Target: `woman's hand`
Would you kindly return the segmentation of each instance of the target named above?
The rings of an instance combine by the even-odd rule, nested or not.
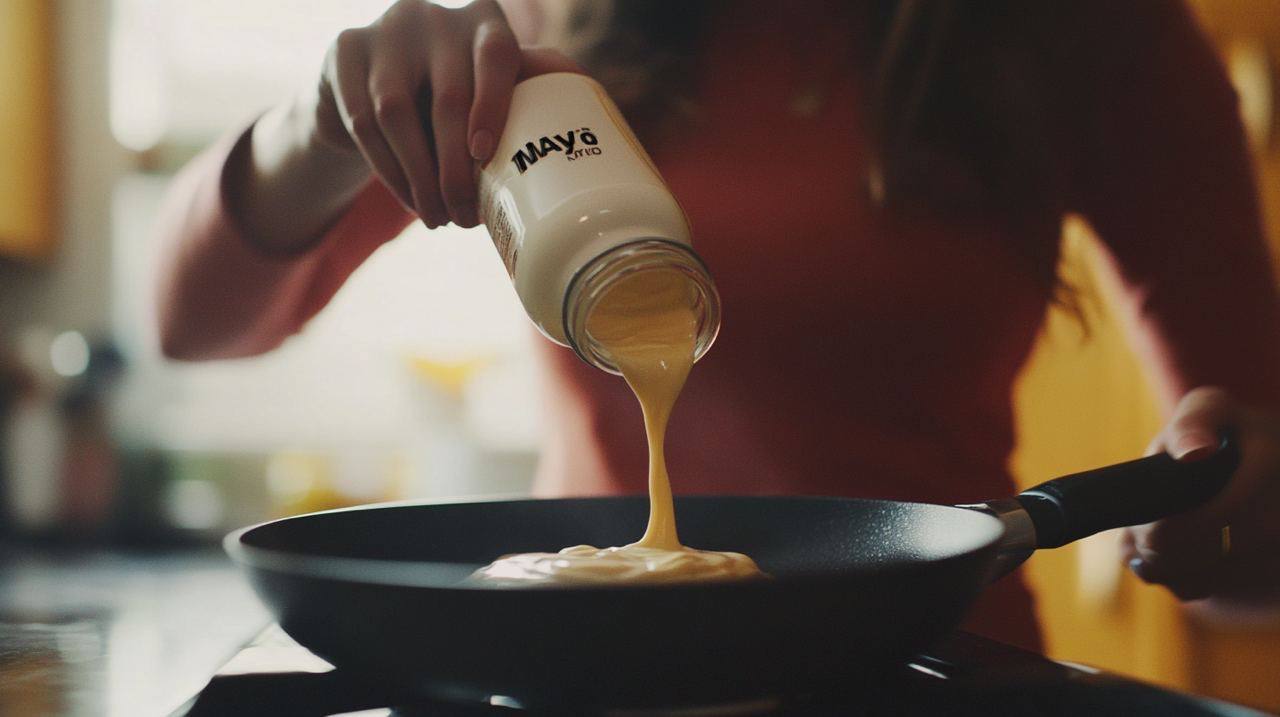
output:
[[[423,0],[400,0],[370,26],[345,30],[337,37],[326,57],[314,111],[317,137],[325,144],[357,153],[406,208],[416,212],[430,228],[450,222],[469,227],[478,224],[474,164],[488,162],[504,126],[514,84],[518,78],[556,71],[581,71],[573,61],[549,49],[522,49],[495,0],[478,0],[460,9],[447,9]]]
[[[1144,581],[1165,585],[1184,601],[1210,597],[1253,599],[1280,594],[1280,416],[1244,406],[1218,388],[1196,388],[1182,399],[1168,424],[1153,441],[1149,451],[1165,450],[1178,460],[1193,461],[1212,455],[1223,432],[1231,431],[1241,451],[1241,463],[1234,476],[1218,496],[1202,508],[1146,525],[1127,529],[1124,538],[1125,557],[1134,573]]]

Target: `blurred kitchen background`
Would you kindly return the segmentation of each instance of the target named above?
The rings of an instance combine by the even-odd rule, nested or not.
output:
[[[151,546],[215,541],[230,528],[276,516],[377,500],[525,491],[537,457],[539,396],[529,349],[534,336],[483,230],[412,228],[373,257],[304,333],[264,358],[192,365],[165,363],[154,350],[150,316],[154,213],[170,178],[194,153],[315,77],[328,42],[341,28],[370,22],[390,3],[380,0],[0,0],[0,485],[0,533],[13,542]],[[1217,611],[1181,606],[1161,590],[1141,585],[1122,568],[1112,534],[1032,560],[1052,657],[1088,663],[1189,690],[1280,711],[1280,611]],[[1135,456],[1159,424],[1159,415],[1107,306],[1108,287],[1095,278],[1093,239],[1083,222],[1066,222],[1066,273],[1085,295],[1091,335],[1082,336],[1078,322],[1054,311],[1019,391],[1021,446],[1013,464],[1026,482]],[[1276,0],[1197,0],[1192,3],[1224,54],[1255,149],[1271,237],[1280,237],[1280,150],[1275,103],[1280,67],[1280,3]]]

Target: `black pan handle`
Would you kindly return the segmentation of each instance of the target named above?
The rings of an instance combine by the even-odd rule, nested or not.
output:
[[[1209,501],[1224,487],[1239,464],[1239,450],[1232,436],[1224,436],[1218,449],[1212,456],[1192,462],[1178,461],[1164,452],[1149,457],[1074,474],[1048,481],[1020,493],[1016,498],[1034,522],[1038,548],[1054,548],[1109,529],[1144,524],[1198,507]]]

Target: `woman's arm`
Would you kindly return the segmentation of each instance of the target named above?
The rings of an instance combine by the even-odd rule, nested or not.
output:
[[[367,181],[347,203],[333,208],[332,226],[299,236],[311,246],[298,254],[268,249],[269,244],[251,236],[231,204],[233,168],[246,161],[252,127],[206,151],[181,172],[170,187],[159,225],[163,248],[159,277],[158,316],[160,348],[167,357],[192,360],[242,357],[266,352],[300,329],[328,301],[349,274],[381,244],[399,234],[412,218],[377,181]],[[287,220],[289,210],[280,208],[282,218]]]
[[[487,161],[502,130],[512,87],[518,76],[577,68],[569,60],[547,50],[521,50],[502,10],[491,0],[477,2],[460,10],[447,10],[421,0],[401,0],[371,26],[344,31],[330,48],[317,89],[268,112],[243,135],[204,154],[175,181],[161,226],[166,245],[160,280],[159,340],[165,355],[186,360],[253,355],[271,349],[302,326],[378,246],[399,234],[416,213],[430,228],[451,221],[465,227],[477,224],[473,163]],[[523,38],[536,32],[537,16],[530,2],[509,8]]]
[[[1212,49],[1185,8],[1175,4],[1133,2],[1123,14],[1107,5],[1108,34],[1098,43],[1088,111],[1080,120],[1085,133],[1084,162],[1077,176],[1078,209],[1094,226],[1108,251],[1112,277],[1121,288],[1120,307],[1136,347],[1150,369],[1167,415],[1189,389],[1208,384],[1224,387],[1241,399],[1280,409],[1280,308],[1272,262],[1262,225],[1251,164],[1234,93]]]
[[[1132,568],[1142,579],[1163,584],[1185,599],[1271,595],[1280,589],[1280,532],[1274,528],[1280,507],[1280,303],[1235,96],[1214,53],[1185,8],[1174,4],[1137,2],[1105,6],[1106,27],[1096,38],[1092,84],[1080,122],[1084,136],[1077,208],[1091,221],[1109,252],[1109,277],[1120,287],[1120,308],[1138,352],[1149,367],[1169,421],[1151,445],[1186,461],[1212,453],[1222,432],[1233,433],[1243,461],[1227,488],[1206,507],[1127,532],[1126,549]]]

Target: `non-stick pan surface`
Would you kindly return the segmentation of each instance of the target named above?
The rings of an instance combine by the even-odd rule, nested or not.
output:
[[[1240,460],[1233,442],[1225,438],[1217,454],[1205,460],[1183,463],[1163,454],[1048,481],[1016,496],[966,508],[857,499],[780,497],[703,497],[676,499],[681,539],[694,548],[745,552],[773,577],[765,580],[649,586],[527,588],[489,587],[465,582],[471,571],[506,553],[555,550],[582,542],[602,546],[626,544],[644,531],[648,502],[641,497],[381,506],[299,516],[235,532],[225,542],[291,637],[344,670],[434,697],[503,695],[528,705],[631,706],[710,703],[828,686],[860,668],[915,651],[960,623],[965,609],[998,567],[1009,567],[1038,547],[1054,547],[1110,528],[1144,523],[1202,505],[1224,486]]]
[[[984,583],[1003,525],[986,514],[945,506],[834,498],[697,497],[676,499],[682,541],[695,548],[741,551],[754,557],[772,580],[663,586],[516,589],[480,587],[462,582],[471,571],[508,552],[554,551],[573,544],[618,545],[633,541],[646,525],[647,500],[638,497],[378,506],[285,519],[232,534],[226,543],[291,636],[337,666],[427,694],[506,695],[528,704],[697,704],[820,686],[863,665],[911,653],[953,628]]]

